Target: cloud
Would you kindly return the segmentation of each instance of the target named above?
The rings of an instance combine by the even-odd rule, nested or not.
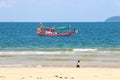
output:
[[[0,0],[0,8],[8,8],[13,6],[16,2],[15,0]]]

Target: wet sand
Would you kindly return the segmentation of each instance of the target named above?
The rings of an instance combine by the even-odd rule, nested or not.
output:
[[[86,67],[78,68],[74,68],[58,67],[43,67],[39,68],[33,67],[11,67],[13,68],[9,67],[1,67],[0,70],[0,80],[120,80],[120,68],[102,68],[90,67],[84,68]]]

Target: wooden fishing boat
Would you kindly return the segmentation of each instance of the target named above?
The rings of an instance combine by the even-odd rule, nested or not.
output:
[[[37,29],[37,34],[41,36],[70,36],[76,32],[78,31],[76,30],[66,32],[62,32],[58,33],[54,31],[56,30],[60,30],[69,29],[64,27],[58,28],[44,28],[42,27]]]

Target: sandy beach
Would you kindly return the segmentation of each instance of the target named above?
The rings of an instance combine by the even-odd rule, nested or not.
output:
[[[8,67],[10,68],[6,67],[1,67],[0,70],[0,80],[120,80],[120,68],[90,68],[92,67],[86,68],[71,68],[55,67],[43,67],[39,68],[31,67],[14,67],[12,68]]]

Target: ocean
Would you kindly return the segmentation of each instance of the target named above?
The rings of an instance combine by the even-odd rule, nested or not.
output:
[[[38,22],[0,22],[0,66],[5,66],[5,67],[9,66],[22,67],[26,66],[30,67],[55,66],[60,67],[64,66],[71,67],[75,67],[78,59],[81,59],[81,64],[80,62],[81,67],[120,67],[120,23],[116,22],[43,22],[43,25],[48,27],[50,28],[55,27],[68,26],[70,25],[72,29],[77,29],[79,33],[76,33],[70,36],[61,36],[57,37],[44,36],[40,36],[36,34],[36,30],[40,27],[40,23]]]

